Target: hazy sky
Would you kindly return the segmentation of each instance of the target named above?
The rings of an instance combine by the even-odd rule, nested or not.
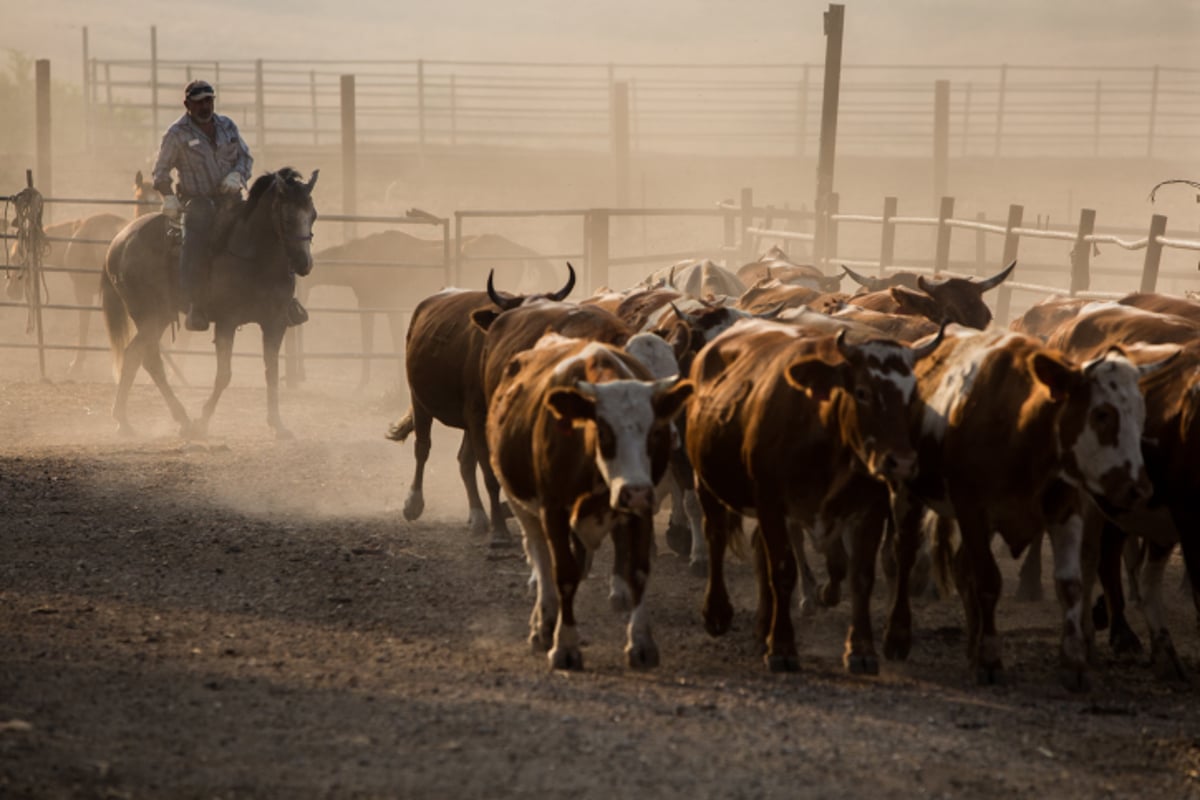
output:
[[[161,57],[237,59],[257,58],[418,59],[620,62],[637,61],[821,63],[825,49],[820,17],[829,3],[810,0],[539,0],[422,2],[387,0],[216,0],[164,3],[159,0],[8,0],[0,29],[0,49],[16,49],[31,57],[50,58],[56,79],[75,81],[80,74],[81,29],[88,26],[91,56],[112,59],[149,57],[149,26],[156,25]],[[1200,66],[1200,0],[1010,0],[1003,2],[972,0],[846,0],[846,63],[1086,64]]]

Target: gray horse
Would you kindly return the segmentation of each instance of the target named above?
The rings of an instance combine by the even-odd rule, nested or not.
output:
[[[204,301],[215,328],[217,371],[213,390],[198,419],[192,422],[166,380],[159,343],[165,328],[176,323],[180,314],[178,252],[168,237],[168,222],[161,213],[149,214],[135,219],[117,235],[109,249],[101,282],[102,302],[118,384],[113,413],[122,434],[132,433],[125,409],[129,391],[139,366],[144,366],[164,398],[184,437],[203,438],[220,396],[230,381],[233,343],[237,327],[254,322],[261,327],[267,386],[268,422],[278,438],[291,438],[281,421],[278,409],[279,352],[287,324],[287,311],[295,290],[295,275],[305,276],[312,270],[312,227],[317,215],[311,196],[319,173],[315,170],[307,183],[294,169],[285,168],[258,178],[229,226],[228,236],[214,254]]]

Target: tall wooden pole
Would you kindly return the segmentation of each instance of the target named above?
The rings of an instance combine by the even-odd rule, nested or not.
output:
[[[36,102],[35,117],[36,121],[37,171],[35,185],[44,197],[53,196],[51,145],[50,61],[46,59],[38,59],[35,65],[35,78]],[[48,215],[44,215],[43,219],[48,221]]]
[[[950,82],[946,80],[937,80],[935,84],[933,162],[933,196],[935,203],[948,195],[950,109]]]
[[[343,214],[354,216],[357,212],[357,168],[355,75],[342,75],[340,79],[341,101],[341,129],[343,188]],[[346,238],[350,239],[356,236],[354,222],[349,222],[345,232]]]
[[[151,26],[151,62],[150,66],[151,72],[150,100],[151,106],[153,127],[151,133],[152,141],[162,134],[159,123],[159,92],[157,30],[156,26]]]
[[[844,5],[831,3],[824,15],[824,30],[827,40],[825,63],[815,211],[814,259],[819,268],[824,268],[829,199],[833,192],[833,186],[840,85],[844,12]]]
[[[629,82],[622,81],[614,84],[612,88],[612,148],[614,172],[615,200],[617,208],[628,207],[629,191],[630,126],[629,101]]]

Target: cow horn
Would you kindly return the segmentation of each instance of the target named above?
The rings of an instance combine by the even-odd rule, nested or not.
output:
[[[843,264],[841,267],[845,274],[861,286],[872,291],[876,291],[878,281],[874,279],[858,274]]]
[[[762,311],[752,314],[753,317],[761,319],[775,319],[780,312],[786,308],[786,301],[781,301]]]
[[[677,307],[673,301],[667,303],[679,319],[686,322],[687,318],[685,314]]]
[[[918,361],[934,352],[943,340],[946,328],[949,323],[947,320],[943,320],[936,335],[933,339],[918,347],[913,347],[914,361]]]
[[[1015,268],[1017,262],[1014,259],[1005,269],[988,279],[981,281],[976,284],[982,293],[994,288],[1007,279]]]
[[[668,276],[666,285],[672,288],[676,288],[674,283],[675,267],[674,263],[670,268]]]
[[[516,307],[520,304],[520,299],[510,297],[506,298],[501,296],[494,288],[494,269],[489,270],[487,284],[487,292],[489,297],[495,305],[503,311],[506,311]]]
[[[567,263],[569,273],[567,281],[564,287],[557,292],[549,295],[549,298],[555,301],[562,301],[568,296],[574,287],[576,280],[575,272],[570,262]]]

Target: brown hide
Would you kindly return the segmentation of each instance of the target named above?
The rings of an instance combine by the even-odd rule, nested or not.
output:
[[[737,307],[752,313],[759,313],[773,309],[795,308],[808,305],[822,295],[819,290],[805,286],[789,284],[776,278],[764,279],[759,280],[738,298]]]
[[[1022,315],[1010,322],[1010,330],[1036,337],[1044,341],[1060,326],[1075,317],[1091,301],[1081,298],[1053,296],[1033,305]]]

